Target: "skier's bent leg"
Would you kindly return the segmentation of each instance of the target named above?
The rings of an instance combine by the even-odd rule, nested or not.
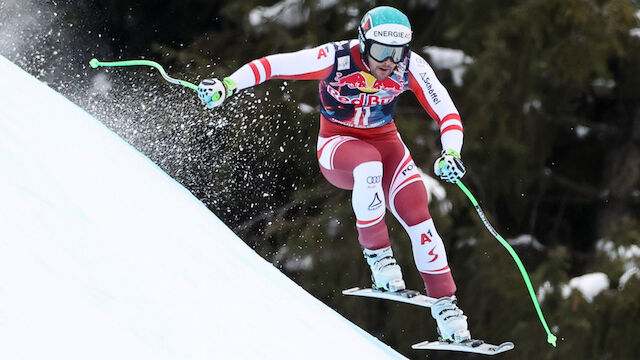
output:
[[[369,161],[358,165],[353,172],[354,181],[352,203],[357,220],[357,226],[360,244],[365,248],[364,254],[371,269],[374,286],[391,291],[405,290],[405,285],[400,268],[395,259],[388,238],[387,228],[384,224],[384,217],[386,210],[386,206],[382,183],[383,167],[381,161]]]
[[[393,204],[392,208],[411,239],[415,263],[423,279],[428,297],[438,298],[455,295],[456,287],[448,264],[446,252],[443,241],[437,232],[428,210],[428,203],[426,190],[420,178],[418,181],[414,181],[403,187],[391,192]]]
[[[318,147],[318,156],[321,170],[327,180],[340,188],[352,190],[352,205],[356,218],[356,226],[359,234],[358,241],[364,249],[363,253],[372,271],[372,279],[374,287],[390,291],[397,291],[405,289],[405,284],[402,278],[401,270],[394,257],[390,245],[385,219],[386,206],[385,195],[382,185],[383,173],[383,166],[380,153],[374,146],[358,139],[341,136],[337,136],[329,138],[319,138]]]
[[[382,168],[381,155],[375,147],[359,139],[345,136],[335,136],[328,138],[318,138],[318,156],[321,172],[328,181],[339,188],[352,190],[352,205],[356,218],[356,224],[359,235],[358,240],[365,249],[374,250],[380,249],[390,246],[387,227],[384,219],[386,202],[382,188]]]
[[[393,201],[395,212],[411,238],[415,262],[418,269],[424,281],[428,296],[439,299],[431,306],[432,317],[436,320],[438,331],[443,339],[448,341],[461,342],[471,338],[466,317],[457,305],[457,300],[455,296],[456,287],[449,267],[443,242],[436,229],[427,209],[427,197],[426,190],[421,181],[416,181],[392,193],[390,197]]]

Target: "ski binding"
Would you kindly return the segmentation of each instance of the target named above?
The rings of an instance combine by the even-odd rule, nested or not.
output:
[[[494,355],[508,351],[513,349],[516,346],[511,342],[505,342],[499,345],[488,344],[481,340],[467,340],[459,343],[454,342],[440,341],[426,341],[413,345],[412,348],[418,350],[444,350],[457,351],[489,355]]]
[[[424,307],[429,307],[437,300],[422,294],[418,291],[405,289],[400,291],[393,292],[368,288],[364,288],[354,287],[354,288],[343,290],[342,293],[346,295],[360,296],[390,300],[400,302],[411,304]]]

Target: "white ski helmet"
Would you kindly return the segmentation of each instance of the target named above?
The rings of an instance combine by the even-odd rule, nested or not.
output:
[[[395,64],[401,61],[408,55],[409,45],[412,39],[412,30],[407,16],[400,11],[392,7],[386,6],[381,6],[370,10],[363,16],[358,30],[360,51],[364,60],[368,54],[375,60],[381,62],[390,57]]]

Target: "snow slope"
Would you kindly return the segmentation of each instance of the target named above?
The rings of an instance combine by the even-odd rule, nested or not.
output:
[[[404,357],[354,325],[310,295],[254,252],[191,194],[145,157],[83,110],[0,56],[0,359],[343,359],[347,358],[394,359]]]

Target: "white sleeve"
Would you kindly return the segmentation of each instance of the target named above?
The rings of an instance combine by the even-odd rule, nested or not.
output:
[[[246,64],[236,71],[230,77],[236,84],[239,90],[253,86],[273,78],[285,79],[316,80],[323,80],[331,74],[335,60],[335,47],[331,42],[317,47],[289,53],[284,53],[271,55],[254,60]]]
[[[409,87],[414,93],[423,107],[439,126],[440,130],[442,148],[454,150],[460,154],[463,144],[463,127],[460,115],[445,87],[439,81],[430,65],[421,57],[412,51],[409,66]]]

